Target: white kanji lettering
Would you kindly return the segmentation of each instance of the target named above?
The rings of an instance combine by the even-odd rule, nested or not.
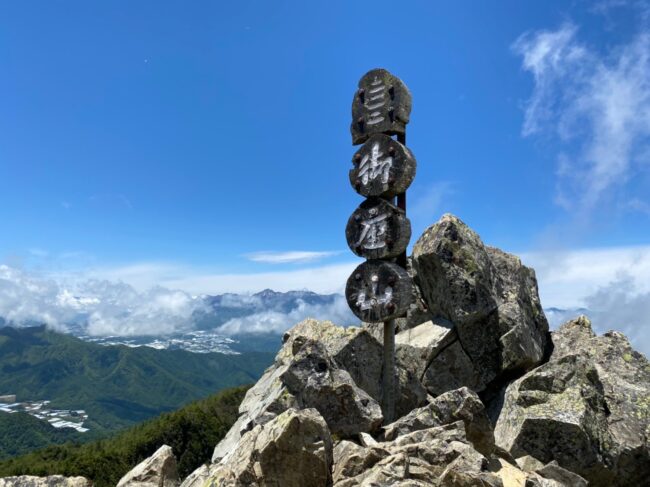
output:
[[[380,146],[379,142],[375,142],[372,147],[370,153],[365,155],[360,162],[359,171],[359,175],[363,184],[367,185],[370,181],[374,181],[377,177],[381,176],[381,180],[384,184],[388,183],[390,170],[394,159],[390,156],[383,157],[384,153],[380,151]]]

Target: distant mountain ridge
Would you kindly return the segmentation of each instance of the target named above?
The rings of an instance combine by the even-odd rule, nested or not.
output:
[[[220,295],[203,295],[199,297],[206,305],[197,310],[182,328],[172,333],[133,335],[90,335],[84,323],[67,323],[68,333],[85,341],[100,345],[124,345],[130,347],[144,346],[164,350],[181,350],[197,353],[211,353],[234,354],[252,351],[276,353],[280,346],[279,335],[283,334],[282,323],[288,328],[307,317],[330,320],[340,325],[359,324],[351,314],[342,316],[341,308],[347,312],[347,305],[343,296],[339,294],[320,294],[306,290],[280,292],[267,289],[254,294],[225,293]],[[544,309],[551,327],[555,328],[565,322],[582,314],[590,315],[589,310],[581,308],[562,309],[550,307]],[[252,331],[233,331],[231,325],[238,322],[245,324],[238,327],[244,330],[253,323]],[[0,316],[0,327],[6,324]],[[265,322],[272,323],[266,328]]]
[[[125,345],[130,347],[147,346],[158,349],[183,350],[199,353],[209,353],[213,352],[231,354],[247,351],[260,351],[277,352],[280,343],[277,337],[287,328],[307,317],[315,317],[323,319],[332,319],[342,324],[352,324],[354,320],[342,296],[338,294],[319,294],[304,290],[281,292],[266,289],[254,294],[243,294],[227,293],[219,295],[204,295],[196,297],[203,302],[192,315],[172,332],[122,335],[118,333],[103,335],[92,334],[89,330],[87,321],[88,316],[81,313],[73,321],[62,324],[68,333],[85,341],[103,345]],[[41,324],[36,322],[18,323],[6,322],[0,315],[0,326],[36,326]],[[82,299],[73,295],[71,299]]]

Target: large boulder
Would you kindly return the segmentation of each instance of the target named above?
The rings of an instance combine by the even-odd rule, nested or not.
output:
[[[333,453],[332,439],[326,423],[316,409],[289,409],[265,424],[257,425],[243,436],[237,446],[217,464],[209,467],[207,473],[204,467],[193,475],[195,482],[183,484],[189,487],[208,485],[215,487],[226,487],[244,485],[253,487],[272,486],[295,487],[327,487],[331,485],[331,473]]]
[[[587,318],[583,316],[569,322],[552,334],[554,349],[549,362],[528,373],[508,386],[495,430],[496,443],[517,458],[529,455],[545,464],[556,460],[558,465],[582,476],[594,486],[635,486],[645,484],[650,474],[650,366],[646,358],[633,350],[625,337],[618,332],[609,332],[600,337],[595,335]]]
[[[523,265],[518,257],[484,245],[479,236],[455,216],[446,214],[420,237],[413,248],[412,263],[414,279],[431,315],[447,319],[454,324],[459,341],[455,346],[444,347],[431,360],[430,371],[426,383],[431,394],[436,395],[456,387],[467,386],[478,392],[505,377],[528,370],[542,362],[548,345],[548,325],[540,304],[534,270]],[[443,379],[435,377],[443,371]]]
[[[346,370],[339,368],[329,355],[321,342],[306,340],[296,352],[293,360],[281,378],[289,393],[293,394],[300,408],[316,408],[325,419],[331,432],[341,437],[351,437],[363,432],[371,432],[377,430],[383,419],[381,408],[366,392],[356,386],[350,375]]]
[[[285,345],[278,356],[285,357],[289,350],[294,350],[306,341],[311,340],[321,343],[336,364],[349,373],[355,384],[380,404],[382,399],[383,353],[383,332],[378,333],[370,327],[343,327],[337,326],[328,321],[319,321],[312,319],[307,319],[292,328],[284,335]],[[396,388],[395,413],[398,417],[426,402],[426,393],[419,380],[408,364],[401,361],[398,354],[396,373]]]
[[[180,485],[180,480],[177,467],[177,463],[171,447],[167,445],[163,445],[150,457],[144,460],[121,478],[116,487],[176,487]]]
[[[59,475],[54,475],[46,477],[42,477],[23,475],[25,476],[17,476],[0,478],[0,487],[91,487],[92,483],[87,479],[83,477],[66,477]]]
[[[326,419],[332,433],[344,437],[375,430],[382,424],[383,416],[378,401],[381,391],[376,384],[381,378],[381,346],[365,329],[337,327],[330,322],[308,319],[298,324],[286,333],[283,339],[284,343],[273,364],[247,393],[239,409],[240,416],[221,442],[215,448],[211,462],[216,463],[237,445],[243,435],[258,425],[264,424],[290,408],[317,408]],[[415,394],[404,382],[402,396],[411,397]],[[360,387],[356,381],[360,382],[366,388]]]

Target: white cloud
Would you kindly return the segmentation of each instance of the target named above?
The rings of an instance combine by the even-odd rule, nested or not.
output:
[[[340,325],[358,324],[359,320],[352,313],[345,299],[341,296],[337,296],[331,304],[313,305],[300,301],[295,309],[287,313],[275,311],[264,311],[240,318],[231,319],[219,328],[219,331],[227,335],[242,333],[264,333],[271,332],[282,333],[297,323],[307,318],[313,318],[322,320],[326,319]]]
[[[245,256],[250,260],[254,262],[277,264],[296,263],[302,263],[315,262],[340,253],[336,251],[288,251],[278,252],[263,251],[246,254]]]
[[[540,297],[544,307],[570,308],[587,307],[587,297],[594,294],[601,288],[616,280],[619,275],[624,274],[630,277],[639,291],[650,292],[650,246],[623,247],[526,253],[521,254],[522,261],[535,269],[539,283]]]
[[[523,68],[534,76],[534,90],[526,105],[525,118],[522,132],[524,136],[545,132],[549,132],[559,139],[558,166],[557,172],[558,186],[556,201],[567,209],[588,213],[606,197],[614,197],[624,186],[631,176],[648,164],[648,144],[650,136],[650,31],[643,29],[627,44],[615,46],[605,54],[579,41],[577,26],[568,23],[553,31],[537,31],[524,34],[513,45],[514,52],[522,57]]]
[[[563,311],[546,313],[553,328],[585,311],[592,321],[595,331],[602,333],[608,330],[622,331],[630,340],[634,348],[650,356],[650,246],[632,246],[607,248],[576,250],[560,252],[542,252],[522,254],[522,261],[536,270],[541,301],[545,308],[559,308]]]
[[[224,324],[224,333],[270,331],[281,331],[307,317],[332,320],[339,323],[349,323],[354,319],[342,297],[337,297],[332,304],[314,305],[303,302],[292,311],[264,310],[262,300],[251,294],[268,288],[278,291],[309,289],[322,294],[342,292],[346,281],[356,265],[351,263],[280,272],[248,274],[203,274],[189,267],[160,263],[139,263],[115,268],[97,268],[73,273],[37,274],[0,264],[0,317],[17,324],[44,323],[57,330],[65,331],[70,324],[86,324],[88,333],[95,335],[156,335],[192,329],[194,312],[207,310],[201,296],[206,294],[243,293],[222,296],[221,304],[225,306],[260,309],[252,316]]]
[[[83,276],[112,281],[122,281],[141,291],[157,285],[172,289],[181,289],[194,295],[231,293],[252,294],[268,288],[282,292],[306,289],[322,294],[341,293],[349,276],[360,261],[281,271],[249,273],[229,273],[209,272],[191,267],[161,262],[147,262],[115,267],[96,267],[84,271]],[[60,275],[61,281],[68,278],[64,275]]]
[[[592,321],[597,331],[602,332],[613,329],[624,333],[630,340],[634,347],[645,354],[650,356],[650,291],[641,290],[635,278],[627,273],[620,273],[616,278],[606,285],[598,288],[596,292],[584,298],[586,305],[591,312]]]
[[[204,306],[202,301],[184,292],[155,287],[143,292],[138,292],[130,285],[120,282],[116,283],[104,280],[84,279],[66,284],[0,264],[0,317],[17,324],[34,323],[44,323],[55,329],[65,330],[69,324],[87,322],[89,333],[95,335],[163,334],[190,327],[192,314]]]

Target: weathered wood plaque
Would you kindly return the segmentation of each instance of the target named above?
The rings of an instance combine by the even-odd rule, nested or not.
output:
[[[389,136],[381,134],[377,134],[370,137],[364,145],[357,151],[352,160],[353,166],[349,173],[350,183],[357,193],[366,197],[378,196],[389,198],[406,191],[414,179],[416,171],[416,160],[409,149]]]
[[[359,82],[357,91],[354,97],[352,105],[352,115],[351,134],[354,145],[365,142],[369,136],[380,133],[392,135],[400,135],[405,133],[406,125],[409,121],[411,109],[411,94],[403,82],[384,69],[374,69],[365,74]]]
[[[370,198],[365,201],[357,208],[349,219],[346,228],[346,239],[349,247],[356,255],[369,259],[384,259],[396,257],[406,250],[411,236],[411,225],[403,210],[380,198]]]
[[[404,269],[395,264],[379,260],[369,260],[358,266],[347,281],[346,290],[346,299],[353,313],[364,322],[380,322],[390,320],[402,316],[407,310],[413,299],[413,286],[411,278]]]

